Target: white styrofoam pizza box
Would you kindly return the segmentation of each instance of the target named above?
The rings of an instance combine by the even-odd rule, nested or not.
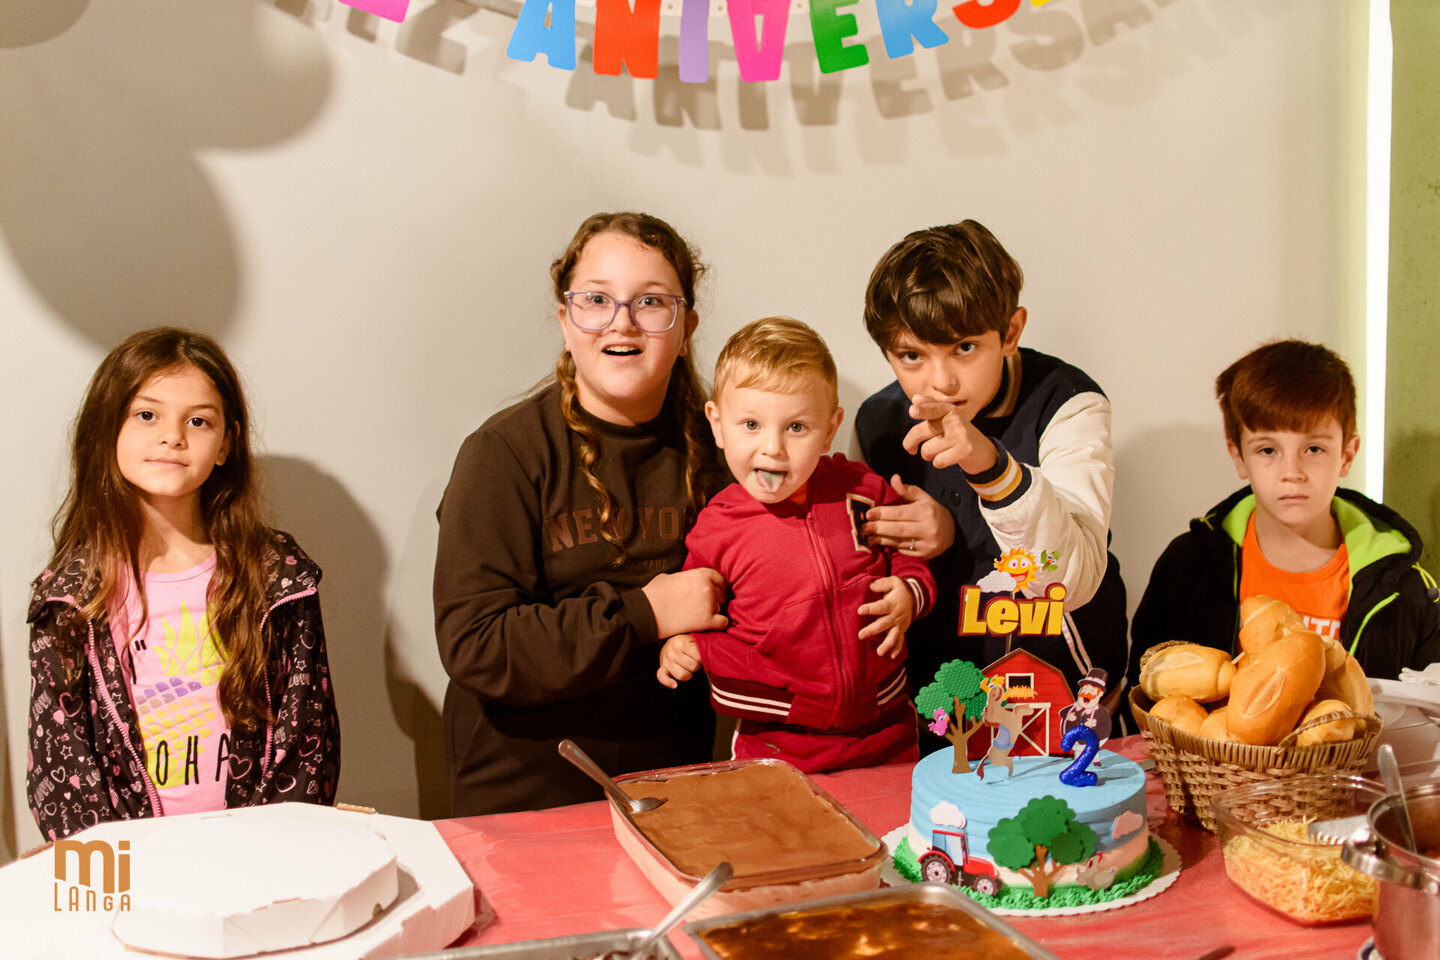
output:
[[[90,845],[90,885],[78,884],[78,853],[68,851],[60,868],[52,846],[0,869],[0,901],[10,916],[0,958],[137,957],[145,954],[127,950],[117,934],[146,942],[174,907],[177,889],[212,893],[227,874],[243,882],[232,888],[245,908],[237,925],[235,903],[210,896],[199,901],[215,903],[213,923],[191,917],[189,930],[161,931],[182,936],[232,957],[241,945],[265,949],[265,930],[289,940],[332,937],[360,921],[360,928],[325,942],[286,951],[283,956],[317,960],[389,957],[445,947],[474,921],[473,886],[431,823],[298,803],[288,803],[233,811],[106,823],[77,834],[70,839]],[[169,842],[193,836],[196,822],[233,824],[235,839],[272,838],[266,848],[277,853],[272,869],[260,869],[259,858],[250,858],[252,868],[198,861]],[[364,830],[321,863],[307,863],[300,838],[310,834],[342,839],[357,826]],[[114,873],[107,901],[104,875],[107,850]],[[167,894],[150,896],[145,892],[152,882],[163,882]],[[394,851],[394,873],[384,870],[387,851]],[[78,909],[71,909],[71,888],[78,888]],[[387,893],[387,875],[395,879],[395,896]],[[121,892],[128,894],[128,911],[122,911]]]

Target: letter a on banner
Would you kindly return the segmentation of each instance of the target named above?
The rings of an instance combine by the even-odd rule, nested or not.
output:
[[[778,79],[782,62],[788,15],[789,0],[731,0],[727,7],[736,57],[742,80],[747,82],[770,81]],[[764,18],[759,38],[756,34],[756,17]]]
[[[538,53],[545,53],[550,66],[574,71],[576,63],[575,0],[524,0],[506,51],[508,58],[532,62]]]

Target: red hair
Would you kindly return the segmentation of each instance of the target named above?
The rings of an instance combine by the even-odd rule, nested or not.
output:
[[[1317,427],[1332,416],[1338,423],[1345,441],[1356,434],[1356,391],[1348,365],[1337,353],[1322,345],[1288,339],[1265,344],[1233,363],[1216,378],[1216,393],[1222,413],[1227,441],[1238,446],[1242,428],[1253,431],[1270,430],[1306,431]]]

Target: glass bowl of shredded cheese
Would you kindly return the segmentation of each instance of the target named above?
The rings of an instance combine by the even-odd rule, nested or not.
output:
[[[1240,889],[1290,920],[1307,925],[1343,922],[1370,917],[1374,910],[1377,887],[1376,880],[1351,868],[1339,858],[1344,839],[1312,841],[1309,836],[1309,823],[1364,815],[1385,793],[1379,785],[1359,777],[1319,774],[1228,787],[1213,798],[1213,811],[1227,875]],[[1344,829],[1348,824],[1337,824],[1330,832]]]

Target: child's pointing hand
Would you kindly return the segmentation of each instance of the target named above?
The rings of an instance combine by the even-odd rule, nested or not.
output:
[[[970,421],[976,411],[918,394],[911,398],[910,416],[919,421],[905,436],[902,443],[908,453],[918,454],[938,467],[958,466],[967,473],[978,474],[994,466],[997,459],[996,447]]]

